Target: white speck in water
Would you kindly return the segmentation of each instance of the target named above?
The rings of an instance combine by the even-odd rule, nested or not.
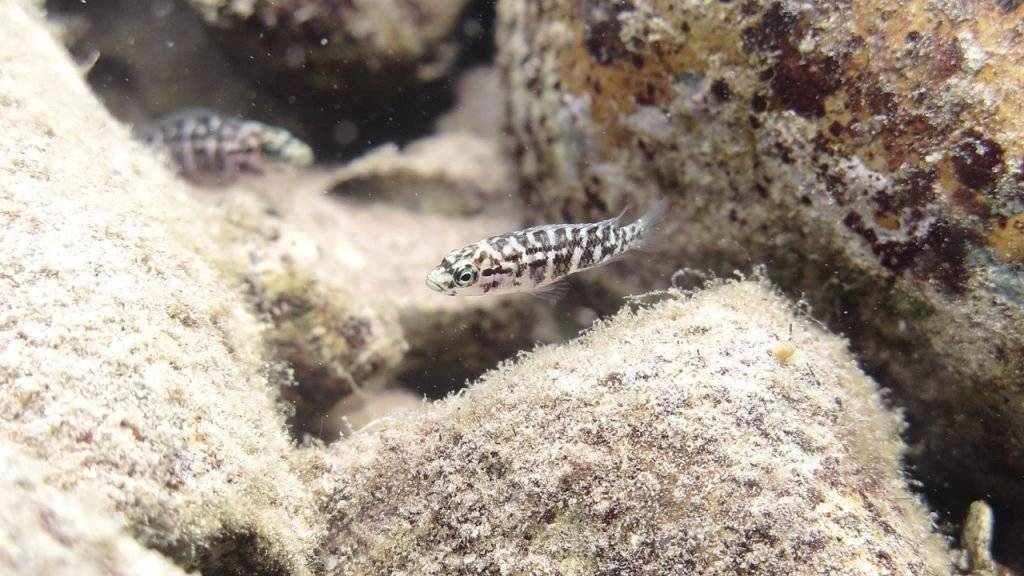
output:
[[[321,38],[320,43],[321,46],[326,46],[328,43],[329,42],[327,38],[325,37],[323,38]]]

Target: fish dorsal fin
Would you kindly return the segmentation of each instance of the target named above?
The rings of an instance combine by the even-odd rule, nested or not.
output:
[[[632,203],[627,203],[623,210],[612,220],[620,226],[626,214],[630,211],[632,207]]]
[[[530,292],[531,296],[548,304],[553,305],[559,301],[568,292],[569,284],[565,279],[556,281]]]
[[[663,199],[657,199],[636,222],[642,231],[642,241],[634,250],[645,252],[658,252],[668,247],[668,238],[663,229],[664,219],[667,208],[667,202]]]

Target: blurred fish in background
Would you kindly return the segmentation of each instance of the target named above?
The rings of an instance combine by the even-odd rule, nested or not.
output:
[[[268,125],[258,121],[234,117],[225,117],[212,110],[199,108],[180,111],[167,116],[141,130],[139,135],[147,144],[167,152],[184,177],[196,184],[214,186],[231,184],[244,175],[261,175],[272,168],[289,166],[299,168],[310,166],[315,158],[312,149],[285,129]]]

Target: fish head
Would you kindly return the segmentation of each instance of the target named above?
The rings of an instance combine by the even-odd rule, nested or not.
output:
[[[483,293],[481,283],[480,264],[474,257],[472,246],[458,250],[452,251],[444,258],[440,264],[429,272],[426,278],[426,285],[437,292],[449,295],[475,295]]]
[[[260,151],[263,156],[271,161],[297,168],[304,168],[312,164],[314,160],[314,153],[310,147],[287,131],[280,128],[265,128],[262,135],[260,145]]]

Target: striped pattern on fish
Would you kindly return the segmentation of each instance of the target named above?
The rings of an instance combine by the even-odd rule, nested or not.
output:
[[[657,202],[648,212],[631,224],[621,225],[622,216],[594,223],[543,225],[484,239],[449,253],[427,276],[426,283],[431,289],[450,295],[477,295],[518,292],[533,292],[542,295],[557,294],[564,285],[560,284],[569,275],[615,261],[631,251],[648,247],[663,210],[663,202]]]
[[[256,121],[233,117],[225,117],[207,109],[188,109],[166,116],[141,132],[141,138],[152,146],[166,150],[183,175],[190,180],[199,184],[216,185],[230,184],[243,174],[263,174],[273,163],[301,167],[312,164],[313,154],[309,147],[285,130]]]

